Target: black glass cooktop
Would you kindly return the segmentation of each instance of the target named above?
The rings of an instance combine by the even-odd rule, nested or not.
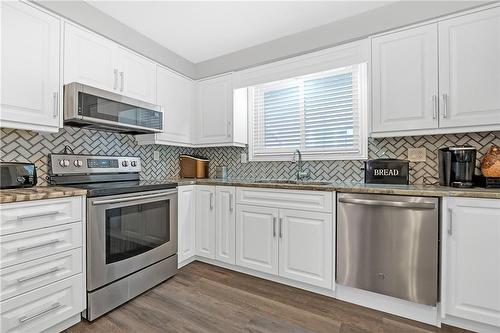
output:
[[[131,181],[105,182],[74,184],[67,184],[67,186],[78,188],[87,189],[87,197],[93,197],[114,195],[138,192],[177,188],[177,184],[178,183],[166,180],[133,180]]]

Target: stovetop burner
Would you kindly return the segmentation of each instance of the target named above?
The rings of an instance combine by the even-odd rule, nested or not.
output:
[[[71,184],[67,186],[85,189],[87,190],[87,196],[90,197],[106,196],[147,191],[168,189],[177,187],[177,183],[166,180],[134,180],[132,181],[108,182],[76,184]]]

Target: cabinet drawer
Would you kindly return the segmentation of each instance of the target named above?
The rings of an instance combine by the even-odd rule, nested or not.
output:
[[[82,220],[82,201],[81,197],[67,197],[69,198],[28,201],[15,203],[2,204],[0,214],[0,235],[4,235],[58,225]]]
[[[0,303],[0,321],[1,323],[0,332],[14,332],[18,333],[25,332],[40,332],[49,328],[80,312],[84,309],[83,286],[83,275],[79,274],[74,276],[8,300]]]
[[[332,193],[329,192],[298,190],[282,190],[251,188],[237,188],[236,200],[238,204],[243,204],[263,206],[267,206],[277,208],[285,208],[301,210],[309,210],[317,212],[332,212]]]
[[[82,272],[82,249],[78,248],[39,259],[16,265],[0,270],[0,300],[4,300],[27,292]]]
[[[83,227],[81,222],[64,225],[9,235],[0,237],[0,268],[2,268],[51,255],[64,251],[82,246],[82,239]]]

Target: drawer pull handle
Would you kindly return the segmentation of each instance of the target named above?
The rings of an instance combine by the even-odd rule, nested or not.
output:
[[[26,246],[17,248],[18,253],[19,252],[23,252],[29,250],[51,245],[61,242],[61,240],[57,239],[56,240],[52,240],[47,242],[41,243],[34,245],[30,246]]]
[[[43,272],[27,276],[20,278],[17,279],[18,283],[23,283],[30,280],[47,275],[58,271],[60,269],[57,267],[55,267],[51,269]]]
[[[50,212],[37,213],[31,214],[19,215],[17,218],[17,220],[21,220],[31,218],[48,216],[60,214],[60,212],[58,211],[48,211]]]
[[[21,324],[23,324],[36,318],[44,315],[48,313],[61,307],[63,305],[58,302],[55,303],[50,306],[50,307],[40,311],[32,315],[28,316],[23,316],[18,319]]]

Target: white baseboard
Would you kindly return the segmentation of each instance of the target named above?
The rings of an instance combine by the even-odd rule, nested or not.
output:
[[[469,320],[451,316],[447,315],[442,321],[443,324],[445,324],[469,330],[476,332],[487,333],[500,333],[500,327],[493,326]]]

